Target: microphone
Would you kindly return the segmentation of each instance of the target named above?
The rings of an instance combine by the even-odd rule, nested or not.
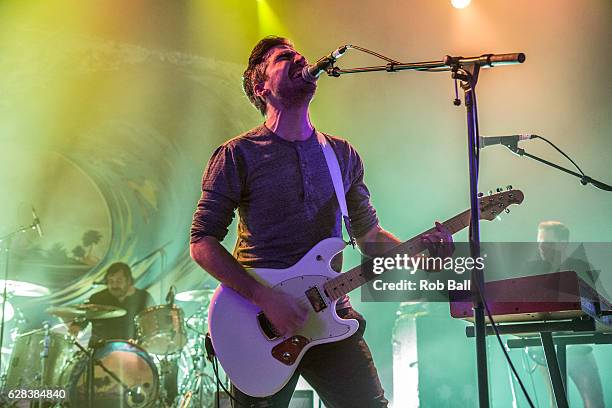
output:
[[[40,221],[37,215],[34,207],[32,205],[32,211],[33,221],[32,228],[36,230],[40,238],[41,237],[43,236],[43,232],[42,230]]]
[[[327,56],[325,56],[320,59],[314,64],[305,66],[302,71],[302,78],[307,82],[315,83],[318,79],[321,74],[325,71],[351,47],[350,45],[345,45],[340,47]]]
[[[527,140],[532,139],[538,136],[533,134],[521,134],[517,135],[497,136],[480,136],[479,140],[480,142],[480,147],[483,148],[488,146],[501,144],[510,147],[515,147],[519,141]]]
[[[172,285],[171,285],[167,294],[166,299],[167,304],[173,305],[175,298],[175,287]]]

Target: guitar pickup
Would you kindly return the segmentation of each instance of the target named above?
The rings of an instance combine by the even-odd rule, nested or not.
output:
[[[268,319],[262,311],[257,314],[257,319],[260,327],[265,336],[270,340],[278,339],[279,335]]]
[[[305,293],[314,311],[317,312],[324,310],[327,306],[319,290],[316,286],[307,290]]]

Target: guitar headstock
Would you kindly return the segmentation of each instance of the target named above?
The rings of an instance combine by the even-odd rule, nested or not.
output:
[[[493,220],[503,212],[509,213],[510,211],[508,207],[513,204],[521,204],[524,198],[522,191],[512,189],[512,186],[508,186],[505,191],[501,188],[497,188],[495,194],[490,190],[489,195],[485,196],[481,193],[479,195],[480,219]]]

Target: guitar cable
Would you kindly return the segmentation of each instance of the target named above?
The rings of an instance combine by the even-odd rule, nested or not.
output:
[[[219,376],[219,364],[214,349],[210,335],[210,333],[206,333],[205,340],[205,348],[207,355],[207,359],[211,362],[213,370],[215,375],[216,383],[216,408],[220,408],[220,394],[219,387],[230,397],[232,404],[232,408],[236,402],[240,407],[251,408],[254,406],[251,404],[247,406],[242,402],[236,399],[232,394],[222,383]]]
[[[482,291],[482,289],[478,282],[475,279],[474,281],[477,285],[479,296],[485,308],[486,313],[499,344],[501,349],[503,352],[508,364],[510,367],[516,379],[519,384],[524,395],[527,401],[531,408],[535,408],[535,407],[524,384],[519,375],[505,347],[497,326],[497,324],[494,320]]]
[[[533,374],[537,368],[537,361],[535,364],[533,368],[531,368],[529,361],[529,357],[526,352],[522,352],[521,355],[521,359],[523,363],[523,367],[528,373],[530,377],[532,389],[535,400],[536,403],[538,407],[541,406],[539,402]]]
[[[520,386],[523,393],[530,407],[535,408],[535,407],[524,384],[519,375],[505,347],[497,326],[497,324],[494,320],[483,291],[483,289],[477,279],[473,279],[477,287],[479,297],[483,304],[488,318],[503,353],[512,372]],[[476,147],[474,152],[475,158],[476,185],[478,186],[480,165],[480,138],[476,137]],[[472,106],[474,110],[474,116],[476,125],[476,136],[480,135],[479,134],[478,122],[477,101],[475,91],[473,95],[474,102]],[[469,237],[473,239],[473,230],[470,223],[469,232]]]

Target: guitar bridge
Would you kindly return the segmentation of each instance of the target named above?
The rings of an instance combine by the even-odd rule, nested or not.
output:
[[[317,312],[324,310],[327,306],[320,292],[319,291],[318,287],[314,286],[316,287],[309,288],[305,293],[314,311]]]

